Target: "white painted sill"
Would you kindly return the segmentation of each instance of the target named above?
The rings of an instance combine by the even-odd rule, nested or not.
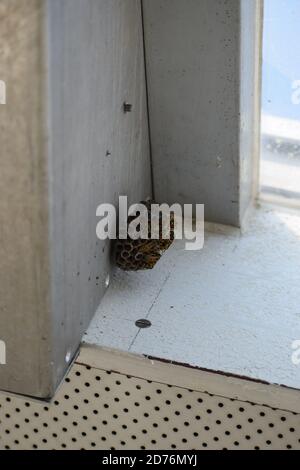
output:
[[[237,229],[218,230],[214,233],[207,232],[204,249],[200,252],[188,252],[184,250],[184,242],[177,241],[152,272],[130,273],[116,272],[112,284],[84,338],[84,343],[135,353],[204,369],[290,387],[300,389],[300,367],[292,363],[292,343],[300,338],[300,213],[294,213],[279,209],[257,209],[247,233],[241,235]],[[150,319],[152,328],[139,330],[134,323],[141,318]]]

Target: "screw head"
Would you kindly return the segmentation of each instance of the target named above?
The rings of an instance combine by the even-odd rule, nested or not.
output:
[[[127,113],[128,113],[132,112],[132,108],[133,108],[132,104],[125,102],[124,101],[123,107],[125,115]]]
[[[143,329],[149,328],[153,325],[152,324],[149,320],[145,319],[139,319],[141,320],[137,320],[135,324],[138,328]]]

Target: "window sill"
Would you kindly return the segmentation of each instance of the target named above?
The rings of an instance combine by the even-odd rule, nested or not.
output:
[[[207,232],[204,249],[200,252],[188,252],[184,250],[184,243],[177,240],[152,272],[132,273],[116,272],[110,289],[106,295],[84,339],[87,344],[116,349],[209,370],[293,388],[300,389],[300,367],[292,363],[292,343],[300,338],[300,275],[300,214],[289,212],[282,209],[263,209],[257,210],[246,233],[242,237],[239,230],[221,227],[215,233]],[[153,325],[150,329],[138,330],[134,323],[140,318],[148,318]]]

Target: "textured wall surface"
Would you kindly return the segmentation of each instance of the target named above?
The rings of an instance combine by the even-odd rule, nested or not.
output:
[[[79,342],[105,291],[106,279],[111,270],[110,253],[110,244],[96,239],[96,208],[101,203],[112,203],[117,205],[119,195],[128,195],[130,202],[138,202],[151,194],[151,182],[143,50],[141,7],[140,0],[49,0],[48,5],[48,29],[50,86],[49,90],[50,136],[49,157],[51,234],[50,238],[53,279],[53,308],[56,349],[55,363],[59,364],[58,378],[64,368],[64,358],[69,351],[74,354]],[[124,115],[123,106],[125,101],[133,105],[132,113]]]
[[[249,15],[242,16],[240,0],[143,0],[150,113],[150,122],[154,170],[155,191],[157,199],[171,203],[205,203],[207,220],[232,225],[240,225],[240,143],[243,148],[244,160],[251,159],[252,144],[246,141],[241,143],[240,139],[251,133],[251,126],[240,135],[241,88],[243,80],[253,76],[254,60],[254,37],[250,35],[245,42],[241,40],[241,36],[246,37],[246,33],[255,29],[254,1],[244,0],[243,10],[251,10]],[[247,103],[245,125],[254,118],[252,104],[248,98],[253,96],[253,89],[244,87],[244,98]],[[240,64],[242,56],[244,77],[240,75]]]
[[[47,181],[46,170],[47,166],[44,141],[43,80],[42,24],[43,12],[43,2],[38,0],[2,0],[0,6],[0,73],[7,86],[7,104],[0,106],[0,256],[1,263],[0,274],[0,339],[6,342],[7,364],[0,367],[0,389],[21,390],[27,394],[49,394],[51,387],[49,345],[51,341],[49,323],[48,236]]]
[[[0,339],[7,343],[7,365],[0,368],[0,389],[47,398],[61,379],[104,293],[107,277],[111,270],[110,245],[96,239],[96,208],[101,203],[116,203],[119,195],[127,195],[132,203],[151,195],[150,166],[142,35],[141,6],[140,0],[5,0],[0,3],[0,78],[7,82],[7,105],[0,107],[1,196],[0,205],[0,251],[1,255],[0,286]],[[124,115],[123,104],[126,100],[133,105],[132,113]]]
[[[241,115],[240,128],[240,198],[239,202],[240,214],[240,223],[242,224],[244,216],[246,219],[247,211],[257,194],[259,179],[260,126],[261,93],[262,59],[262,50],[263,2],[260,0],[249,0],[241,2],[241,50],[240,71],[241,75],[240,96],[240,111]]]

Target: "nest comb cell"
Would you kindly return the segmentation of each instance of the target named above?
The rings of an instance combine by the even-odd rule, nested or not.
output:
[[[162,213],[160,213],[158,219],[156,220],[152,213],[152,205],[157,203],[153,201],[140,202],[146,207],[148,216],[148,239],[139,238],[137,239],[132,239],[127,232],[127,238],[123,240],[118,239],[116,243],[116,263],[119,268],[125,271],[131,271],[150,270],[154,268],[163,255],[170,247],[174,240],[174,215],[171,213],[170,222],[170,227],[165,226]],[[155,239],[151,238],[151,228],[153,223],[159,224],[159,237]],[[127,229],[132,221],[139,216],[128,216]]]

